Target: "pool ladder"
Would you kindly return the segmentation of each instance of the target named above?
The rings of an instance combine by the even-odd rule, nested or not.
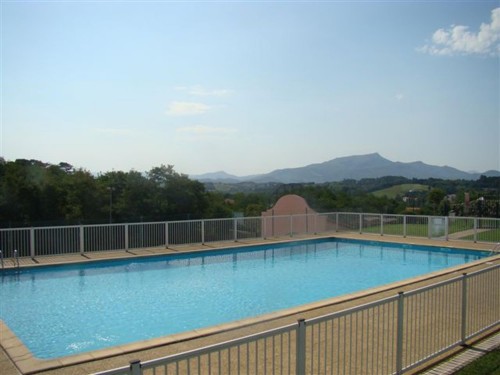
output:
[[[14,265],[15,268],[16,266],[19,271],[19,252],[16,250],[14,250],[14,258],[11,260]],[[5,263],[3,259],[4,257],[3,251],[1,249],[0,252],[0,266],[2,267],[1,270],[3,271],[5,267]]]
[[[496,244],[491,250],[489,255],[491,256],[495,254],[500,253],[500,242]]]
[[[20,267],[19,257],[18,250],[14,250],[13,255],[13,265],[19,269]],[[4,270],[4,254],[2,250],[0,250],[0,262],[1,270]]]
[[[18,250],[14,250],[14,265],[19,269],[20,264],[19,261],[19,257]]]

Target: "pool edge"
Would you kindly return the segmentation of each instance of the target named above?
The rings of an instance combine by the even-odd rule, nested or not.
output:
[[[4,322],[0,319],[0,345],[14,364],[22,374],[33,374],[38,372],[61,368],[123,355],[210,336],[251,326],[260,323],[264,323],[331,306],[404,288],[417,283],[452,274],[459,274],[466,269],[488,264],[500,262],[500,255],[495,256],[437,271],[401,281],[349,294],[278,311],[249,318],[191,331],[104,349],[47,360],[36,358],[8,327]],[[391,237],[386,237],[362,235],[354,236],[333,236],[329,235],[303,238],[290,238],[286,240],[262,242],[251,244],[240,244],[236,247],[258,246],[263,244],[299,241],[326,238],[338,238],[384,242],[432,246],[436,247],[463,248],[471,250],[487,250],[487,244],[480,244],[476,249],[471,247],[472,243],[459,246],[455,242],[451,243],[440,241],[417,241],[413,238],[398,239]],[[211,251],[205,247],[199,246],[202,248],[182,251],[182,253],[205,251]],[[232,242],[227,248],[235,247]],[[225,248],[217,247],[213,250],[220,250]]]

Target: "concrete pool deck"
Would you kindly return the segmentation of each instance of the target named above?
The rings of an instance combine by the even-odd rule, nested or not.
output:
[[[300,318],[308,318],[343,309],[396,294],[400,290],[410,290],[467,272],[487,267],[484,260],[450,268],[445,270],[357,293],[355,293],[265,315],[217,326],[151,340],[50,360],[37,360],[5,325],[0,322],[0,373],[5,375],[16,374],[41,374],[54,375],[69,374],[86,374],[122,366],[135,359],[147,360],[200,347],[291,323]],[[431,240],[424,238],[406,238],[365,234],[337,233],[329,236],[303,236],[269,239],[248,240],[236,242],[228,242],[192,245],[172,246],[167,249],[163,248],[137,249],[126,251],[113,251],[38,257],[34,259],[21,257],[19,267],[34,267],[48,265],[89,262],[107,259],[130,258],[211,250],[263,244],[267,245],[293,240],[328,238],[340,238],[409,244],[482,250],[491,250],[495,244],[453,241]],[[500,255],[487,259],[490,264],[500,264]],[[11,259],[5,262],[5,268],[13,268],[17,266]]]

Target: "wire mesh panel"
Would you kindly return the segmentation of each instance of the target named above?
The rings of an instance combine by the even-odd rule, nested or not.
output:
[[[35,256],[46,255],[54,255],[61,254],[76,253],[80,251],[80,235],[81,227],[69,226],[67,227],[58,227],[36,228],[34,230],[34,242]]]
[[[359,232],[360,230],[360,214],[356,213],[338,213],[338,223],[337,227],[338,231],[346,231],[353,232],[351,231]]]
[[[304,214],[299,215],[292,215],[291,218],[292,223],[291,224],[292,232],[292,236],[294,234],[298,235],[303,234],[311,234],[315,233],[315,221],[316,215]]]
[[[277,237],[290,236],[292,232],[292,221],[291,216],[287,215],[288,216],[269,216],[265,217],[264,225],[265,237]]]
[[[335,213],[320,213],[316,215],[315,227],[316,233],[323,233],[336,232],[337,230],[337,216],[339,216]]]
[[[477,218],[477,234],[476,241],[493,242],[497,243],[500,242],[500,220],[492,218]]]
[[[141,248],[156,247],[165,246],[166,242],[166,223],[162,222],[157,222],[153,223],[142,223],[128,224],[128,248]]]
[[[125,249],[125,224],[112,224],[109,225],[84,226],[84,251],[89,252],[95,251],[116,250]]]
[[[405,235],[412,237],[429,237],[429,217],[425,216],[406,216]]]
[[[407,370],[414,367],[432,357],[460,343],[461,339],[461,320],[462,288],[461,279],[443,283],[437,286],[414,292],[409,292],[404,295],[403,337],[402,358],[402,368]]]
[[[364,234],[365,233],[381,234],[381,232],[382,215],[374,214],[362,214],[361,219],[362,217],[362,226],[361,230]]]
[[[498,323],[500,315],[500,294],[499,290],[500,280],[500,266],[495,267],[485,271],[481,271],[467,276],[466,281],[466,300],[467,304],[466,317],[466,329],[465,336],[469,338]]]
[[[449,239],[464,240],[473,240],[474,236],[474,224],[475,218],[455,217],[448,217],[448,229]]]
[[[212,219],[204,221],[204,242],[227,241],[234,240],[235,236],[234,232],[235,230],[235,224],[234,219]]]
[[[14,250],[18,250],[18,256],[30,256],[30,228],[17,228],[15,229],[0,229],[0,249],[2,252],[4,257],[14,257]]]
[[[199,220],[195,221],[186,221],[168,222],[168,236],[167,243],[171,245],[192,244],[203,243],[203,232],[202,228],[203,222]]]
[[[207,347],[202,349],[170,356],[155,360],[141,363],[142,375],[201,375],[218,374],[222,375],[237,374],[260,374],[291,375],[295,374],[295,339],[296,333],[294,328],[286,327],[268,333],[264,333],[235,340]]]
[[[404,215],[383,215],[381,226],[382,226],[382,234],[386,235],[405,236],[404,227]]]
[[[306,341],[305,374],[333,374],[337,375],[360,374],[389,374],[394,373],[396,366],[396,339],[397,297],[381,301],[342,312],[336,313],[329,316],[310,320],[306,322]]]
[[[245,218],[239,218],[235,219],[237,232],[236,236],[236,240],[262,238],[263,236],[262,229],[263,231],[263,218],[259,217],[249,217]]]

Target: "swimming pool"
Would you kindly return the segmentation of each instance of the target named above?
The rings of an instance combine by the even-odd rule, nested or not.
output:
[[[2,273],[0,288],[1,301],[0,317],[37,358],[47,359],[70,355],[201,328],[297,306],[405,279],[483,258],[487,252],[337,239],[322,239],[271,245],[134,259],[24,269],[17,273],[10,271]]]

